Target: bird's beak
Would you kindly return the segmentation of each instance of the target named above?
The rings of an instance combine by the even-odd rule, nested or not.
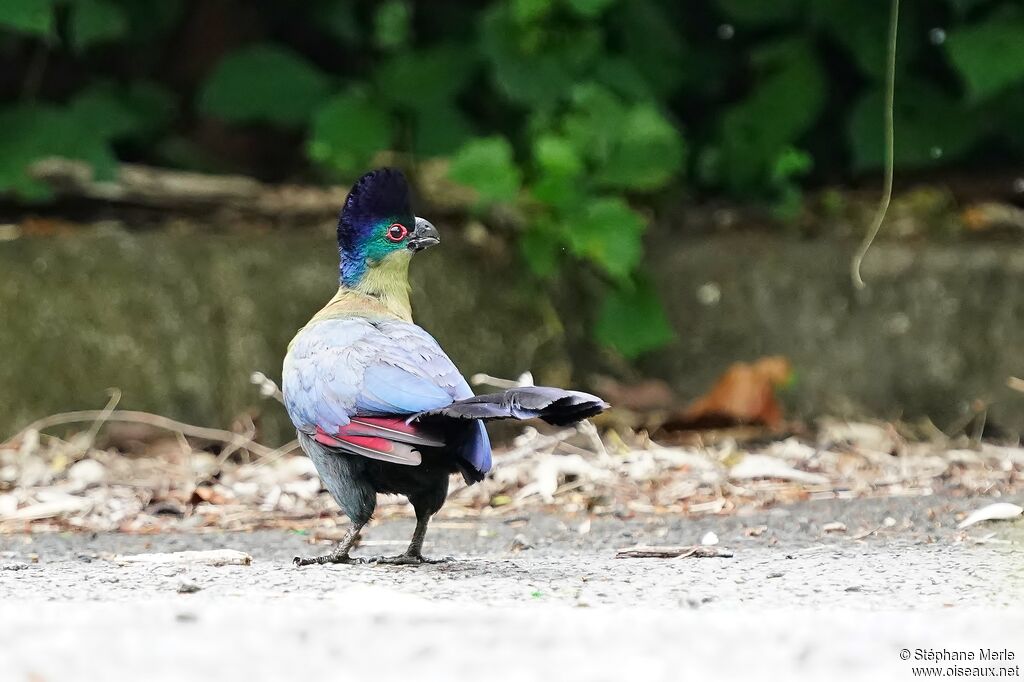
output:
[[[412,235],[408,241],[408,248],[415,253],[440,243],[440,235],[436,228],[427,220],[416,216],[415,225]]]

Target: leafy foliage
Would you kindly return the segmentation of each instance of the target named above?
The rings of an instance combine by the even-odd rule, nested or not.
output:
[[[760,74],[759,85],[747,97],[729,108],[722,117],[716,142],[705,149],[702,168],[703,179],[711,184],[724,186],[738,193],[751,193],[773,189],[770,180],[781,156],[788,154],[816,121],[822,109],[825,96],[824,77],[809,45],[800,39],[767,45],[752,53],[752,63]]]
[[[451,178],[476,190],[480,201],[487,203],[514,201],[518,193],[521,180],[518,168],[514,162],[512,148],[508,141],[501,137],[493,137],[473,140],[461,148],[453,158],[450,173]]]
[[[53,3],[49,0],[6,0],[0,7],[0,28],[6,28],[21,32],[46,36],[52,32],[54,23]]]
[[[642,278],[632,287],[611,291],[602,302],[595,331],[598,339],[630,358],[665,345],[675,337],[661,307],[656,291],[650,283]]]
[[[589,267],[603,284],[595,299],[595,337],[629,357],[647,351],[672,336],[652,286],[644,277],[643,240],[659,197],[672,187],[766,203],[783,218],[799,213],[803,187],[877,169],[882,159],[881,93],[889,3],[852,0],[488,0],[478,3],[439,3],[426,0],[309,0],[303,3],[188,3],[181,0],[4,0],[0,5],[0,53],[9,65],[0,76],[0,192],[33,201],[46,200],[49,189],[32,179],[32,165],[53,155],[86,161],[100,178],[113,172],[118,158],[192,166],[207,158],[257,174],[280,172],[271,160],[287,157],[284,172],[345,181],[382,158],[414,165],[421,159],[446,158],[451,180],[475,190],[477,215],[516,225],[523,262],[540,279],[557,280],[568,267]],[[897,61],[896,156],[897,170],[964,162],[1017,164],[1024,158],[1024,14],[1018,0],[903,0]]]
[[[1010,22],[995,20],[961,28],[950,35],[947,42],[950,58],[965,81],[972,101],[980,101],[1024,80],[1024,19]]]
[[[72,47],[80,51],[96,45],[122,38],[128,30],[128,20],[122,9],[111,0],[78,0],[71,8],[70,34]]]
[[[982,131],[978,122],[963,103],[933,87],[912,84],[897,90],[894,106],[895,146],[894,151],[896,163],[901,167],[909,169],[932,166],[963,156],[978,139]],[[851,117],[849,130],[854,156],[854,168],[861,170],[881,167],[883,158],[883,146],[882,131],[877,123],[882,117],[883,97],[881,91],[873,91],[858,103]]]
[[[257,44],[236,51],[221,61],[205,84],[200,100],[201,110],[228,121],[240,123],[262,121],[291,126],[305,125],[317,107],[328,95],[331,87],[329,79],[313,66],[294,53],[271,44]]]
[[[116,165],[112,144],[116,141],[143,137],[152,132],[152,125],[169,104],[160,89],[142,84],[127,90],[119,90],[108,85],[100,84],[85,90],[64,106],[30,103],[19,104],[0,110],[0,160],[0,191],[10,191],[30,200],[45,200],[51,195],[48,187],[33,179],[31,169],[32,164],[51,157],[61,157],[90,163],[97,178],[106,179],[113,175]]]
[[[333,97],[317,112],[313,122],[308,154],[314,159],[344,172],[354,173],[366,165],[374,153],[389,146],[394,135],[387,112],[361,92],[344,92]]]

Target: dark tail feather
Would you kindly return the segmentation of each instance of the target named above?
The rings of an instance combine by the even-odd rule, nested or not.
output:
[[[522,387],[507,390],[501,393],[480,395],[457,401],[447,407],[422,413],[415,418],[442,416],[460,419],[477,419],[481,420],[508,419],[522,420],[539,418],[553,425],[565,425],[577,422],[600,413],[610,406],[601,399],[586,393],[547,387]]]

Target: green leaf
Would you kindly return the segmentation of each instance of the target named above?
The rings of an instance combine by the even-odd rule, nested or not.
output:
[[[513,17],[520,23],[528,23],[537,21],[547,16],[553,8],[553,4],[552,0],[511,0],[511,9]]]
[[[119,0],[119,6],[127,18],[128,28],[124,39],[135,44],[151,46],[155,44],[163,44],[181,21],[185,11],[185,0]],[[162,56],[158,50],[151,50],[144,55],[148,59],[158,59]]]
[[[169,124],[175,113],[175,102],[172,94],[154,83],[139,81],[126,86],[108,82],[99,82],[77,93],[66,109],[67,113],[95,135],[113,140],[142,137],[161,131]]]
[[[533,146],[533,152],[536,163],[542,172],[551,175],[569,178],[576,178],[584,172],[584,165],[575,148],[568,140],[563,137],[548,133],[541,136],[536,140]]]
[[[132,133],[140,135],[152,135],[163,131],[173,120],[177,113],[178,103],[174,94],[167,89],[155,83],[147,81],[134,81],[127,87],[118,87],[121,103],[135,115],[137,123],[136,130]]]
[[[960,103],[934,87],[921,83],[911,82],[895,89],[894,123],[895,139],[894,156],[896,167],[905,169],[925,167],[955,159],[971,149],[982,133],[984,124]],[[854,170],[860,171],[881,167],[883,159],[883,96],[879,90],[863,97],[854,108],[849,124],[849,137],[852,149]]]
[[[315,7],[314,11],[315,23],[346,46],[358,46],[365,37],[360,28],[355,9],[355,4],[353,0],[322,0]]]
[[[703,152],[701,163],[704,180],[713,184],[724,185],[738,193],[752,193],[764,188],[777,158],[786,147],[792,146],[810,129],[821,113],[825,99],[824,75],[810,46],[799,39],[772,44],[755,52],[752,59],[759,75],[755,88],[748,97],[728,110],[722,117],[716,143]]]
[[[79,93],[66,109],[67,115],[73,117],[82,127],[90,130],[94,135],[106,139],[115,139],[130,136],[139,132],[145,124],[139,115],[125,104],[123,95],[111,84],[98,84]]]
[[[383,50],[390,50],[398,48],[409,41],[411,24],[411,7],[403,0],[388,0],[379,4],[374,19],[374,41],[376,46]]]
[[[306,124],[311,114],[328,97],[331,87],[329,78],[310,63],[288,50],[272,44],[259,44],[243,48],[230,54],[221,61],[205,84],[200,99],[200,107],[202,111],[233,123],[267,122],[296,127]]]
[[[692,54],[678,28],[680,22],[666,12],[666,8],[651,0],[628,0],[615,8],[610,17],[610,31],[615,31],[622,43],[622,55],[642,76],[644,83],[661,97],[667,97],[675,92],[687,76],[692,64],[697,64],[700,54]],[[693,74],[695,82],[700,82],[709,76],[706,68]]]
[[[642,257],[642,234],[646,226],[644,219],[634,211],[619,197],[597,198],[587,204],[582,214],[567,221],[571,227],[567,235],[570,246],[576,255],[590,260],[604,269],[610,276],[622,280],[631,273]]]
[[[640,279],[633,288],[625,287],[610,291],[602,302],[595,328],[595,335],[600,342],[617,350],[628,358],[634,358],[644,353],[661,347],[673,340],[675,335],[667,319],[654,287],[645,279]]]
[[[595,80],[611,89],[617,94],[630,100],[651,100],[655,98],[655,94],[642,73],[634,64],[625,58],[617,57],[605,57],[595,67],[594,76]]]
[[[962,17],[972,12],[982,5],[989,4],[990,0],[949,0],[949,4],[955,13]]]
[[[613,4],[616,0],[568,0],[569,7],[579,15],[589,19],[594,19],[598,17]]]
[[[0,137],[0,192],[12,192],[28,200],[44,200],[50,197],[49,187],[31,178],[28,171],[31,165],[40,160],[50,157],[59,157],[83,161],[91,165],[96,176],[100,178],[109,178],[117,165],[109,145],[111,130],[94,128],[95,119],[89,107],[80,104],[65,108],[43,105],[23,104],[0,110],[0,128],[5,134]]]
[[[120,6],[108,0],[76,0],[71,8],[70,23],[70,41],[73,48],[81,52],[95,45],[116,40],[123,37],[128,31],[128,18]]]
[[[567,136],[580,153],[595,161],[602,162],[610,155],[612,146],[619,135],[626,116],[626,108],[622,101],[608,90],[595,84],[583,84],[572,89],[572,107],[569,113],[564,117],[562,126]]]
[[[444,102],[418,108],[414,115],[414,131],[413,149],[418,155],[430,157],[450,154],[456,150],[472,136],[472,128],[470,122],[456,105]]]
[[[773,162],[771,176],[772,183],[783,184],[793,178],[805,175],[813,168],[813,158],[804,151],[790,147],[785,147]]]
[[[773,162],[769,181],[775,192],[772,211],[777,217],[784,221],[791,221],[798,217],[803,207],[803,194],[795,180],[806,175],[813,166],[813,158],[804,151],[791,147],[784,148]]]
[[[757,26],[762,26],[788,22],[799,17],[802,10],[803,0],[717,0],[717,4],[723,13],[731,20],[739,23]]]
[[[412,109],[435,108],[442,104],[449,104],[465,86],[476,67],[476,63],[464,48],[452,45],[445,45],[416,51],[402,52],[384,61],[374,72],[374,78],[378,91],[391,102]]]
[[[583,193],[585,166],[575,147],[566,138],[550,133],[545,133],[535,140],[533,146],[533,158],[537,171],[537,176],[530,189],[531,194],[539,201],[553,207],[566,214],[575,209],[581,203]]]
[[[537,220],[520,238],[519,245],[524,258],[533,273],[539,277],[549,277],[556,272],[560,259],[560,255],[565,249],[563,242],[559,235],[560,227],[553,224],[550,219],[541,219]]]
[[[485,14],[480,34],[480,49],[490,62],[491,74],[500,93],[514,102],[536,108],[549,108],[566,97],[574,84],[595,61],[600,51],[602,38],[600,30],[594,26],[548,28],[531,26],[523,27],[512,17],[508,7],[500,2]]]
[[[845,49],[854,59],[864,74],[880,82],[884,80],[887,63],[890,6],[888,1],[867,3],[862,0],[830,0],[826,2],[808,2],[806,12],[810,23],[822,29]],[[902,74],[912,60],[920,55],[923,31],[917,30],[919,13],[914,3],[903,3],[900,9],[899,35],[896,55],[897,63],[897,86],[905,81]]]
[[[375,153],[388,149],[395,137],[389,113],[360,92],[352,91],[337,95],[326,102],[314,116],[308,149],[311,158],[343,172],[355,172],[363,168]]]
[[[1024,21],[992,21],[956,29],[949,34],[945,43],[951,60],[968,87],[968,93],[973,101],[978,102],[1024,80]]]
[[[60,114],[53,108],[33,105],[22,104],[0,109],[0,130],[4,130],[4,135],[0,135],[0,193],[12,193],[25,199],[38,201],[48,199],[51,193],[47,186],[32,179],[27,172],[29,165],[41,158],[53,155],[54,148],[51,144],[52,140],[47,136],[47,129],[55,124]]]
[[[517,198],[521,183],[520,172],[514,161],[512,147],[505,138],[498,136],[484,138],[479,138],[466,143],[453,157],[449,171],[449,177],[456,182],[476,190],[483,203],[510,202]]]
[[[19,32],[47,36],[53,33],[54,27],[53,4],[52,0],[3,0],[0,4],[0,28],[8,28]]]
[[[663,117],[653,105],[640,104],[627,111],[619,136],[612,145],[609,156],[598,178],[602,184],[612,187],[644,191],[656,190],[668,183],[681,168],[684,156],[684,142],[676,128]]]
[[[604,187],[647,191],[661,188],[681,169],[684,149],[681,134],[650,104],[644,103],[628,106],[604,88],[592,84],[576,87],[573,93],[573,109],[565,116],[563,124],[567,136],[580,155],[585,155],[596,168],[596,178]]]

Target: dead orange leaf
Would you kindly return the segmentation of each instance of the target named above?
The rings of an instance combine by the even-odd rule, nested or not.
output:
[[[775,395],[775,389],[789,381],[792,373],[789,361],[780,355],[761,358],[752,364],[736,363],[729,367],[707,394],[694,401],[685,411],[682,416],[683,423],[691,426],[710,425],[728,426],[740,424],[760,424],[774,429],[781,425],[783,413]]]

